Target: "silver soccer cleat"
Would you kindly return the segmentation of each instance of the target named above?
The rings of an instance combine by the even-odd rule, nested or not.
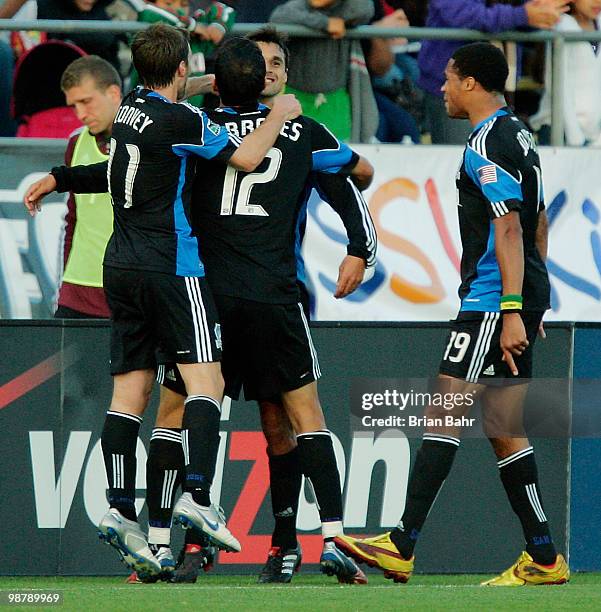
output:
[[[99,538],[117,549],[121,556],[124,563],[134,570],[142,577],[150,577],[161,573],[161,565],[149,548],[146,536],[140,528],[137,522],[126,519],[116,508],[111,508],[102,519],[98,527]]]
[[[226,526],[225,522],[225,518],[222,511],[213,505],[209,507],[202,506],[194,502],[191,493],[188,492],[183,494],[175,505],[173,512],[173,521],[180,524],[185,528],[194,528],[206,534],[212,543],[222,550],[230,552],[238,552],[242,549],[239,541],[235,538]]]

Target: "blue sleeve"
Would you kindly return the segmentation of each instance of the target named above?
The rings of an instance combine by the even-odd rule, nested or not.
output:
[[[349,146],[341,142],[323,125],[313,122],[312,125],[312,170],[331,173],[338,173],[354,159],[354,153]]]
[[[508,213],[513,210],[520,210],[523,199],[520,171],[515,168],[507,168],[506,161],[502,166],[499,160],[488,159],[469,145],[465,153],[465,168],[468,175],[479,188],[488,202],[488,212],[490,217],[494,219]]]
[[[231,142],[227,129],[214,122],[203,112],[197,108],[187,104],[182,104],[193,112],[189,114],[193,121],[188,120],[188,125],[184,127],[184,140],[180,143],[176,143],[171,147],[175,154],[181,156],[196,155],[208,160],[217,159],[226,163],[236,150],[236,146]]]

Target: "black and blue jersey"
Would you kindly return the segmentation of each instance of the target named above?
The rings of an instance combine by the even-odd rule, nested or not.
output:
[[[462,312],[498,312],[502,287],[500,271],[495,252],[495,228],[493,220],[512,211],[518,211],[522,228],[525,267],[522,293],[524,300],[524,310],[543,311],[550,307],[550,287],[546,267],[536,247],[535,241],[539,212],[545,208],[540,162],[533,136],[523,123],[506,108],[502,108],[476,126],[468,141],[457,179],[460,233],[463,251],[461,265],[461,285],[459,291]]]
[[[276,304],[295,303],[299,300],[295,251],[297,220],[306,200],[306,186],[312,172],[338,173],[345,174],[356,164],[357,156],[348,146],[338,141],[325,127],[309,118],[301,116],[284,125],[274,145],[267,154],[265,159],[253,173],[247,173],[209,161],[199,161],[197,178],[194,185],[193,208],[193,225],[198,231],[201,256],[206,265],[207,279],[214,294]],[[264,104],[242,109],[222,108],[208,112],[210,119],[227,129],[232,139],[238,142],[262,123],[270,110]],[[353,206],[357,206],[353,191],[340,190],[339,198],[353,198]]]
[[[236,149],[236,144],[231,141],[226,130],[213,122],[197,108],[186,104],[174,104],[156,92],[138,88],[124,98],[113,125],[108,171],[108,182],[114,209],[114,233],[107,247],[104,262],[107,266],[163,272],[180,276],[204,277],[204,268],[199,255],[198,239],[191,226],[191,197],[197,157],[227,162]]]
[[[313,172],[307,186],[297,220],[295,252],[298,283],[307,284],[305,264],[302,252],[302,245],[305,235],[307,219],[307,206],[312,190],[316,190],[322,200],[331,206],[340,218],[345,228],[348,240],[347,249],[347,254],[364,259],[368,268],[376,264],[377,238],[377,233],[367,205],[361,193],[348,176],[321,172]]]

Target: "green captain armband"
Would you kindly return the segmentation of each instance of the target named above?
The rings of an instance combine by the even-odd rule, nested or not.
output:
[[[506,314],[520,312],[522,311],[523,303],[523,297],[518,294],[508,294],[500,297],[500,310],[502,314]]]

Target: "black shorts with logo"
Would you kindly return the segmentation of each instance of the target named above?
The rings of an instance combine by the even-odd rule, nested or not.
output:
[[[178,363],[199,363],[221,361],[220,327],[213,298],[204,278],[176,276],[158,272],[131,270],[104,266],[104,288],[111,315],[111,374],[118,374],[140,369],[155,369],[158,353],[162,360]]]
[[[457,318],[450,323],[450,331],[445,350],[440,366],[439,373],[471,382],[490,385],[509,384],[520,384],[532,377],[533,349],[537,336],[540,323],[544,312],[525,312],[521,314],[529,344],[521,356],[514,356],[514,361],[518,370],[518,375],[514,376],[507,365],[502,359],[503,355],[500,346],[500,339],[502,328],[502,315],[497,312],[460,312]]]
[[[246,400],[269,400],[280,397],[281,393],[299,388],[318,379],[321,374],[306,315],[301,304],[275,304],[263,303],[227,296],[214,296],[222,325],[222,340],[223,344],[222,371],[225,382],[225,396],[237,399],[243,387]],[[178,371],[171,363],[158,368],[157,381],[173,391],[185,396],[184,384]]]

